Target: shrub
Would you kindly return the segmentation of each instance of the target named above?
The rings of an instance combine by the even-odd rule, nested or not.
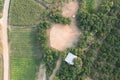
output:
[[[50,18],[53,22],[58,23],[66,24],[70,25],[71,23],[71,19],[69,18],[63,17],[60,13],[57,13],[50,15]]]

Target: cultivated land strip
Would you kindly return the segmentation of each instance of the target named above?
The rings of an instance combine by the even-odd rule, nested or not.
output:
[[[3,53],[3,72],[4,70],[3,75],[3,79],[5,80],[9,80],[9,58],[8,45],[8,39],[7,34],[8,20],[8,14],[9,8],[10,0],[5,0],[4,5],[3,12],[3,16],[0,20],[0,24],[2,25],[2,30],[1,28],[2,32],[2,39]]]

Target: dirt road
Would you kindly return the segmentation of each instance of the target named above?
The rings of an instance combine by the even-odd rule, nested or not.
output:
[[[9,80],[9,59],[8,46],[8,38],[7,34],[8,20],[8,16],[9,6],[10,0],[5,0],[4,3],[3,13],[3,17],[0,19],[0,23],[2,26],[2,35],[1,33],[2,37],[2,41],[3,51],[3,67],[4,69],[3,72],[4,70],[3,75],[3,79],[5,80]]]
[[[45,65],[41,64],[39,69],[38,78],[37,80],[46,80],[46,69]]]

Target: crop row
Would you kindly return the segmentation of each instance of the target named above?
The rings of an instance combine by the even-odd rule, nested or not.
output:
[[[38,23],[39,23],[40,18],[42,14],[45,10],[43,6],[38,3],[34,0],[11,0],[10,12],[9,16],[10,20],[9,18],[10,24],[11,25],[21,26],[30,25],[34,25]]]
[[[11,80],[35,80],[36,76],[36,72],[38,68],[38,66],[35,62],[35,59],[32,57],[28,58],[16,57],[12,57],[10,61],[11,63],[10,67],[11,65]]]
[[[11,80],[35,80],[36,76],[36,73],[38,69],[39,64],[37,63],[41,62],[39,60],[39,56],[37,56],[41,53],[38,53],[38,50],[36,40],[36,35],[35,31],[36,29],[29,27],[30,28],[23,27],[25,28],[17,27],[12,27],[12,29],[9,33],[9,37],[10,49],[10,63],[11,63],[10,67],[11,77],[10,76]]]

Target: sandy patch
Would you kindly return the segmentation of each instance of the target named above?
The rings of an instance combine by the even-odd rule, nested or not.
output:
[[[80,32],[78,30],[74,29],[68,25],[57,24],[53,24],[51,29],[50,30],[50,45],[53,49],[54,48],[58,50],[62,50],[60,51],[64,50],[69,47],[75,46],[76,42],[77,42],[77,38],[79,38],[80,34]]]
[[[62,9],[62,15],[66,17],[71,17],[76,14],[77,11],[79,6],[78,7],[78,2],[76,1],[71,1],[73,2],[65,3]]]

